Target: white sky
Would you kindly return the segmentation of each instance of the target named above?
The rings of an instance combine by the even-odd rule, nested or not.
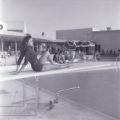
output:
[[[2,11],[0,11],[0,13],[2,13],[0,17],[4,20],[17,21],[26,21],[27,31],[33,34],[39,34],[43,31],[50,37],[54,37],[55,35],[55,30],[60,29],[75,29],[93,27],[100,29],[105,29],[107,25],[108,26],[119,29],[120,27],[120,0],[0,0],[0,1],[4,1],[2,3]]]

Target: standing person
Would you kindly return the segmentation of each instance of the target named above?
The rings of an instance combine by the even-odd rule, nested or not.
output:
[[[47,60],[53,65],[52,68],[53,69],[57,68],[61,68],[61,66],[63,66],[62,68],[66,67],[68,66],[64,65],[65,66],[58,64],[54,62],[53,61],[49,52],[49,46],[45,46],[47,45],[43,43],[40,47],[40,48],[42,52],[42,54],[40,58],[38,60],[37,58],[37,54],[34,50],[32,37],[30,37],[27,43],[27,48],[25,50],[25,57],[24,62],[21,68],[17,70],[16,74],[17,73],[18,73],[22,71],[28,63],[28,62],[30,63],[33,70],[34,71],[38,72],[42,71],[49,70],[48,65],[45,65],[45,64]]]
[[[29,35],[28,33],[24,38],[21,44],[20,49],[20,56],[17,62],[17,66],[16,70],[17,72],[19,68],[22,61],[25,56],[25,53],[27,48],[27,44],[29,40],[31,37],[30,33]]]
[[[95,55],[95,61],[99,61],[100,59],[100,52],[98,51],[96,51],[94,57]]]
[[[12,52],[11,47],[9,44],[8,49],[8,53],[10,57],[11,55],[11,50]]]
[[[117,53],[116,62],[120,60],[120,49],[118,49]]]

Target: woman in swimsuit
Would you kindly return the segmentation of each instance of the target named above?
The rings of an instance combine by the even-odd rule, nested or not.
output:
[[[20,46],[20,56],[17,62],[17,66],[16,70],[17,72],[19,68],[22,61],[25,56],[25,53],[27,48],[27,44],[29,40],[31,37],[30,33],[29,35],[28,33],[24,38]]]

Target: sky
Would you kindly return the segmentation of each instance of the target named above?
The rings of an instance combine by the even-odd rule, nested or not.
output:
[[[4,21],[23,21],[27,24],[26,25],[27,32],[40,36],[41,32],[45,32],[48,37],[55,38],[55,32],[56,30],[67,29],[72,29],[89,28],[93,27],[94,28],[101,29],[105,29],[105,28],[110,26],[114,29],[120,29],[120,0],[0,0],[0,19]]]

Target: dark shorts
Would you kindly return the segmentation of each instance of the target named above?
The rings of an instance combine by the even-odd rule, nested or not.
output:
[[[43,68],[43,64],[38,61],[37,62],[31,65],[33,70],[33,71],[37,72],[41,72]]]

